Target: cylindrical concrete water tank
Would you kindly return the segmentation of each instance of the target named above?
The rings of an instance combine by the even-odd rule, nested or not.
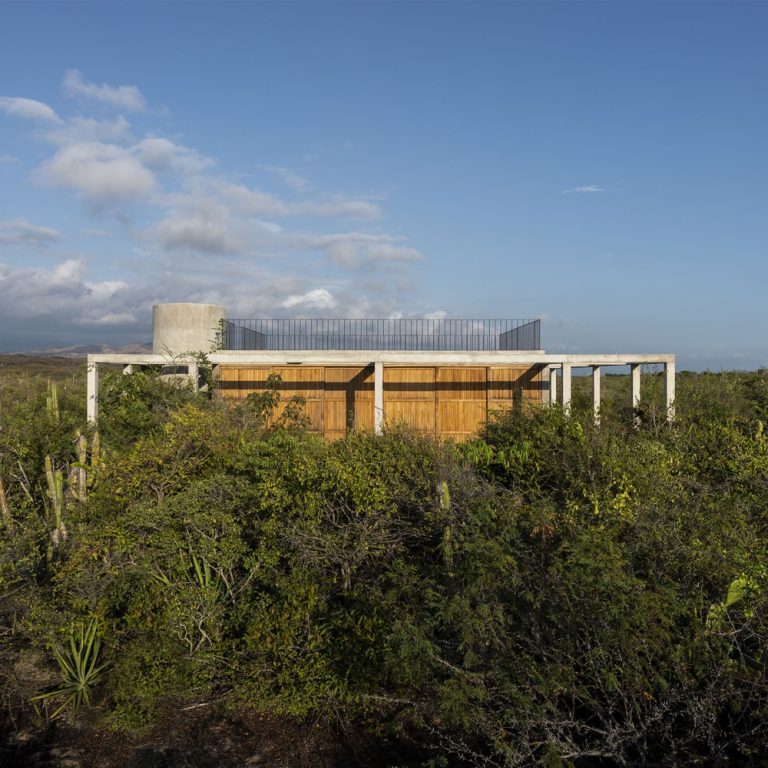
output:
[[[227,319],[227,309],[222,305],[194,303],[165,303],[153,305],[153,352],[157,354],[166,354],[177,355],[189,352],[210,352],[215,348],[222,321]]]

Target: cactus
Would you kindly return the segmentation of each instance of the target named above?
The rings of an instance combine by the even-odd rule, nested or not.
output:
[[[2,477],[0,477],[0,513],[5,526],[10,529],[13,524],[13,520],[7,499],[3,482]]]
[[[95,485],[98,475],[98,468],[100,460],[100,439],[98,431],[94,432],[89,455],[88,444],[88,438],[78,430],[77,435],[77,464],[71,469],[68,482],[70,496],[80,502],[87,501],[89,486]]]
[[[49,381],[48,384],[48,393],[46,401],[46,408],[49,416],[53,421],[58,422],[60,417],[58,398],[58,388],[56,383]]]
[[[51,539],[54,548],[67,538],[67,533],[63,518],[64,506],[63,477],[61,470],[54,470],[52,460],[49,454],[45,456],[45,471],[48,488],[48,495],[51,502],[53,513],[53,529],[51,533]]]

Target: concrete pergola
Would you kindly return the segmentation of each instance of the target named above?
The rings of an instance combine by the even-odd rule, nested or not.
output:
[[[674,419],[675,397],[675,354],[547,354],[536,351],[484,351],[480,352],[458,351],[311,351],[217,351],[206,356],[212,365],[277,366],[293,365],[312,366],[374,366],[374,415],[375,432],[380,435],[385,425],[384,392],[384,367],[435,366],[542,366],[549,378],[548,402],[560,402],[566,410],[570,408],[572,392],[572,372],[574,368],[591,368],[594,417],[597,422],[600,416],[602,368],[630,366],[631,376],[631,404],[637,409],[641,396],[641,365],[660,365],[664,367],[666,416],[669,421]],[[89,423],[96,423],[99,412],[99,368],[104,365],[122,365],[125,374],[131,374],[135,368],[151,365],[187,367],[189,379],[197,385],[199,360],[193,357],[158,354],[90,354],[88,358],[87,389],[87,418]]]

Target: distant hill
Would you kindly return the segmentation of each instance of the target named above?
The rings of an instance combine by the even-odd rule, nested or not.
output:
[[[83,357],[89,354],[140,354],[151,353],[152,349],[151,345],[147,343],[137,342],[113,346],[106,344],[90,344],[74,345],[57,348],[51,348],[43,350],[34,350],[24,353],[28,355],[37,356],[78,357]]]

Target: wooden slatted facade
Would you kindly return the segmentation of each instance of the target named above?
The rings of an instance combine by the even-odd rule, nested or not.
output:
[[[511,367],[507,366],[389,366],[384,368],[383,384],[385,421],[390,425],[404,423],[437,438],[463,440],[475,435],[492,411],[542,401],[546,387],[542,366]],[[269,376],[275,374],[281,377],[281,401],[276,414],[280,414],[293,396],[300,396],[306,400],[305,412],[313,428],[330,440],[340,438],[352,429],[374,431],[374,367],[308,366],[249,366],[221,365],[219,369],[220,392],[224,398],[236,400],[264,390]]]

